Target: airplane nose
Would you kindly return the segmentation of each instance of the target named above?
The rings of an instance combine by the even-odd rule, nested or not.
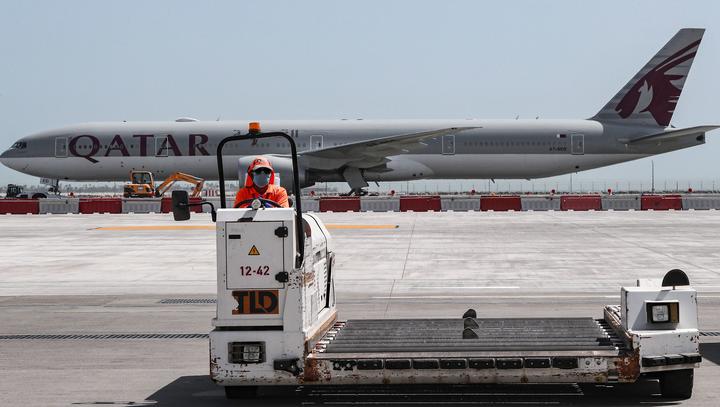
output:
[[[13,168],[10,165],[10,160],[11,162],[9,150],[7,150],[0,154],[0,163],[5,166],[9,168]]]

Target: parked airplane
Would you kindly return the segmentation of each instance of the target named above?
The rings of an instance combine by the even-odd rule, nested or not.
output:
[[[720,126],[701,126],[679,129],[668,127],[702,37],[704,29],[682,29],[592,118],[585,120],[354,120],[295,121],[273,120],[261,121],[264,131],[284,131],[294,137],[300,149],[301,185],[308,186],[316,182],[346,181],[355,193],[362,193],[369,181],[399,181],[419,179],[532,179],[582,171],[704,144],[705,133]],[[88,123],[43,132],[22,138],[0,156],[2,164],[26,174],[52,179],[82,181],[124,181],[131,170],[149,170],[161,178],[178,170],[207,179],[217,179],[215,151],[219,141],[239,130],[246,131],[249,121],[204,122],[182,117],[174,122],[150,122]],[[238,160],[226,160],[226,173],[242,169],[257,155],[266,155],[282,175],[283,185],[290,185],[291,165],[286,142],[266,139],[231,143],[226,151]]]

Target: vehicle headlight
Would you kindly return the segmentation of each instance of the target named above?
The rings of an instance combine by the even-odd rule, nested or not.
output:
[[[651,320],[654,322],[669,322],[669,305],[652,305],[652,316]]]
[[[646,302],[647,320],[651,323],[679,323],[679,302],[675,301],[670,301],[668,302]]]
[[[230,363],[263,363],[265,360],[264,342],[232,342],[227,345],[229,345],[229,359]]]

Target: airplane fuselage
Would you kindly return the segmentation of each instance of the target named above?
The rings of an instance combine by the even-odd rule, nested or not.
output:
[[[355,120],[291,121],[261,120],[263,131],[285,131],[293,137],[301,153],[360,141],[453,127],[470,129],[426,140],[418,147],[389,156],[384,166],[376,168],[363,168],[363,176],[368,181],[400,181],[418,179],[529,179],[552,176],[591,169],[702,144],[705,138],[688,137],[639,147],[625,144],[623,140],[658,130],[644,127],[613,126],[593,120]],[[209,180],[217,179],[216,150],[219,141],[239,130],[246,131],[249,121],[195,122],[144,122],[88,123],[35,134],[19,140],[25,147],[7,150],[0,158],[5,165],[27,174],[49,178],[74,181],[124,181],[131,170],[150,170],[160,178],[176,171],[186,172]],[[238,158],[261,155],[287,155],[290,148],[284,140],[265,139],[230,143],[224,150],[226,173],[238,171]],[[328,160],[324,169],[321,165],[307,170],[305,185],[323,181],[343,181],[342,175],[332,160]]]

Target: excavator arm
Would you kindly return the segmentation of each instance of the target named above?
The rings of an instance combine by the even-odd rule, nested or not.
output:
[[[156,188],[155,193],[157,197],[163,196],[165,192],[171,188],[176,182],[181,181],[189,183],[195,185],[190,195],[191,198],[196,198],[200,197],[201,192],[204,186],[204,179],[193,176],[185,173],[179,172],[175,172],[167,178]]]

